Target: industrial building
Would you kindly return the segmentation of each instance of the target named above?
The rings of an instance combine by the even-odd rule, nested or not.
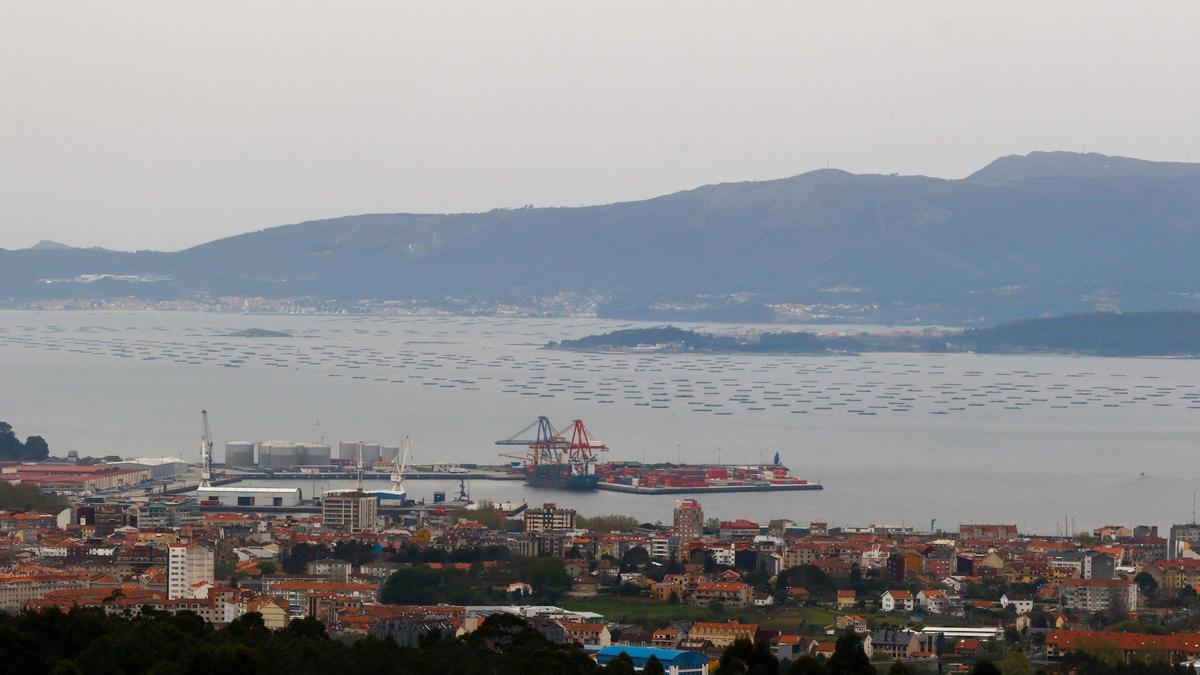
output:
[[[115,466],[131,469],[149,469],[151,480],[171,480],[187,474],[188,465],[182,459],[171,457],[149,457],[147,458],[133,458],[115,464]]]
[[[132,468],[113,465],[80,466],[72,464],[43,464],[20,464],[3,467],[3,479],[12,482],[34,484],[47,491],[85,492],[132,486],[151,479],[151,470],[147,467]]]
[[[250,487],[228,486],[199,487],[194,494],[197,501],[202,505],[245,506],[265,506],[286,507],[299,505],[302,500],[301,488],[285,487]]]

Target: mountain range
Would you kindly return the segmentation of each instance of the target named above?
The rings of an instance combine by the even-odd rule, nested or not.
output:
[[[902,322],[990,323],[1013,318],[1096,310],[1196,309],[1200,301],[1200,164],[1156,162],[1095,154],[1038,152],[1000,158],[964,179],[850,173],[825,169],[776,180],[710,185],[642,201],[569,208],[523,208],[459,214],[367,214],[281,226],[217,240],[178,252],[123,252],[44,245],[17,251],[0,249],[0,300],[14,306],[41,299],[131,296],[158,299],[232,295],[331,300],[406,300],[457,307],[494,303],[536,304],[565,296],[590,299],[601,315],[632,318],[768,320],[781,317]]]

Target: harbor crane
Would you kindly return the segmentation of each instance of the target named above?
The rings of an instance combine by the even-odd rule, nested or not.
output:
[[[565,438],[563,434],[556,429],[547,416],[539,416],[527,426],[508,438],[496,441],[495,445],[506,446],[526,446],[529,450],[529,454],[519,455],[501,452],[501,456],[521,460],[534,465],[540,464],[563,463],[563,451],[571,445]],[[536,429],[533,439],[528,437],[529,433]]]
[[[505,457],[524,461],[528,465],[567,464],[572,465],[583,473],[587,473],[587,467],[594,463],[598,452],[607,451],[608,447],[593,437],[580,419],[573,420],[570,430],[570,438],[567,437],[567,430],[557,430],[546,415],[538,418],[509,438],[496,441],[495,445],[508,446],[526,446],[530,451],[526,454],[520,455],[508,453],[500,453]],[[529,438],[530,432],[536,429],[533,438]]]
[[[200,488],[207,488],[211,487],[211,482],[212,474],[211,470],[213,445],[207,411],[201,410],[202,420],[201,467]]]

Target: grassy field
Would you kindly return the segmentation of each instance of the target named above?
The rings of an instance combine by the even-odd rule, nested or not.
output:
[[[576,611],[588,611],[602,614],[609,620],[640,625],[651,628],[664,627],[676,621],[718,620],[729,620],[736,619],[744,623],[755,623],[765,628],[795,633],[805,628],[804,633],[811,634],[817,632],[813,628],[822,628],[833,623],[837,615],[830,611],[813,607],[791,607],[762,610],[751,609],[739,610],[726,609],[718,614],[708,608],[682,604],[673,605],[639,597],[603,597],[587,599],[566,600],[561,603],[564,608]]]
[[[650,624],[654,627],[665,626],[675,621],[691,621],[712,619],[715,615],[707,608],[683,604],[671,604],[659,602],[648,598],[634,597],[599,597],[597,598],[564,600],[561,605],[568,610],[594,612],[604,615],[606,619],[623,623]]]

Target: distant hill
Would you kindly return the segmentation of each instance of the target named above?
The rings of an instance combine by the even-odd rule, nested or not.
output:
[[[1024,320],[1003,324],[993,328],[971,330],[954,337],[950,342],[959,349],[984,352],[1064,351],[1100,355],[1129,356],[1200,356],[1200,313],[1188,311],[1172,311],[1122,314],[1104,313]]]
[[[828,338],[804,331],[770,332],[755,335],[753,339],[697,332],[668,326],[659,328],[629,329],[548,344],[552,348],[583,350],[625,350],[643,347],[652,347],[671,350],[767,353],[816,353],[858,351],[864,344],[852,338]]]
[[[72,249],[74,247],[58,242],[50,240],[41,240],[26,250],[34,251],[41,250],[61,250]]]
[[[1030,315],[1200,307],[1200,164],[1153,162],[1092,154],[1041,152],[1000,158],[963,180],[820,170],[778,180],[711,185],[642,201],[574,208],[532,208],[464,214],[373,214],[288,225],[235,236],[174,253],[55,249],[0,251],[0,302],[54,297],[187,297],[204,294],[333,299],[417,299],[456,306],[477,302],[529,303],[566,293],[593,297],[604,316],[669,320],[721,319],[768,322],[780,314],[830,320],[898,321],[989,324]],[[72,279],[87,274],[155,276],[152,282],[75,283]]]
[[[672,326],[621,330],[548,344],[552,348],[583,350],[625,350],[648,348],[682,351],[816,354],[821,353],[869,351],[884,352],[946,352],[1013,353],[1056,352],[1109,356],[1200,356],[1200,313],[1187,311],[1169,311],[1124,314],[1102,313],[1022,320],[988,328],[921,336],[890,334],[869,334],[829,337],[801,331],[771,332],[743,335],[718,335],[680,329]]]

